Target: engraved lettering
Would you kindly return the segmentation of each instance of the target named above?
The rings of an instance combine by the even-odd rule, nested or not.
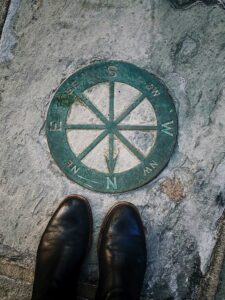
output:
[[[75,88],[79,86],[77,85],[79,85],[77,81],[72,81],[74,82],[70,83],[68,87],[64,90],[67,94],[72,95],[74,91]]]
[[[116,176],[115,178],[114,176],[112,181],[108,176],[107,178],[107,189],[110,189],[110,187],[114,189],[117,189],[117,183]]]
[[[145,167],[144,170],[144,176],[146,176],[153,171],[152,170],[152,169],[148,167]]]
[[[65,88],[60,92],[57,93],[57,106],[60,107],[66,107],[70,106],[74,101],[74,98],[73,98],[69,96],[73,95],[74,89],[80,84],[76,81],[73,81],[73,82],[69,84],[69,86]]]
[[[158,165],[158,163],[154,161],[152,161],[147,165],[149,166],[144,167],[144,176],[146,176],[151,173],[155,168],[156,170],[156,168]]]
[[[70,169],[72,170],[74,174],[77,174],[80,168],[75,165]]]
[[[66,94],[62,94],[56,97],[58,97],[57,101],[58,99],[57,103],[57,107],[68,107],[72,104],[74,100],[73,100]]]
[[[160,95],[160,91],[151,83],[148,83],[147,85],[147,89],[151,91],[152,95],[155,97]]]
[[[74,90],[74,88],[72,87],[70,87],[65,90],[65,91],[68,95],[72,95]]]
[[[173,132],[170,132],[174,129],[170,126],[173,125],[174,122],[173,121],[169,121],[169,122],[162,124],[162,128],[164,129],[161,129],[162,132],[170,136],[173,136]]]
[[[60,121],[61,122],[51,121],[49,125],[49,130],[55,132],[63,130],[62,129],[62,122]]]
[[[79,84],[76,80],[72,82],[71,85],[71,86],[75,88],[79,86]]]
[[[117,74],[117,67],[115,66],[110,66],[108,67],[109,75],[115,77]]]
[[[67,99],[68,97],[68,95],[64,93],[60,93],[58,94],[57,95],[57,100],[59,101],[63,101]]]
[[[75,165],[77,164],[74,164],[74,162],[70,160],[70,161],[67,162],[67,165],[75,175],[76,174],[79,172],[80,168]]]
[[[158,163],[154,161],[151,161],[153,162],[149,162],[151,163],[149,164],[151,168],[155,169],[158,165]]]
[[[154,97],[161,95],[159,94],[161,93],[157,90],[153,90],[152,93]]]
[[[67,165],[69,168],[74,165],[73,160],[72,162],[71,160],[67,162]]]

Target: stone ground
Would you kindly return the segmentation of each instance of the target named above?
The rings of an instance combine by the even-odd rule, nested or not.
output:
[[[1,37],[2,30],[5,20],[9,6],[10,1],[8,0],[4,1],[3,1],[2,5],[1,3],[0,12],[0,35]]]
[[[92,249],[84,267],[82,278],[84,282],[95,285],[98,278],[98,272],[96,252],[96,241],[103,217],[115,201],[127,200],[137,205],[145,224],[148,247],[148,264],[142,296],[146,300],[170,300],[197,299],[200,281],[204,288],[200,291],[201,299],[213,299],[214,293],[208,291],[211,261],[218,263],[212,254],[216,243],[225,205],[225,79],[225,45],[224,41],[225,29],[225,12],[220,5],[206,5],[202,2],[185,9],[176,9],[170,2],[182,5],[182,1],[150,0],[137,1],[133,0],[121,1],[99,0],[12,0],[3,30],[0,45],[0,150],[0,194],[1,204],[0,235],[0,296],[1,300],[30,299],[36,251],[42,233],[50,217],[66,195],[77,192],[88,198],[93,209],[94,221],[94,241]],[[135,191],[123,194],[107,195],[90,191],[68,180],[58,168],[51,156],[47,144],[45,130],[45,120],[49,104],[56,89],[62,81],[77,70],[93,62],[102,60],[124,60],[144,68],[160,77],[168,87],[175,102],[179,119],[179,133],[177,146],[168,166],[154,181]],[[218,280],[214,285],[215,293]],[[222,263],[223,254],[219,256]]]

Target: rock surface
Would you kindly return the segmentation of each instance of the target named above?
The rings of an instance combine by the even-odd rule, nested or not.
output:
[[[170,0],[173,5],[178,8],[184,8],[188,7],[193,4],[196,4],[200,2],[203,2],[204,4],[211,5],[217,4],[223,7],[224,9],[225,7],[225,1],[223,0]]]
[[[7,0],[2,0],[1,6],[0,9],[0,36],[1,36],[3,25],[4,25],[6,16],[8,11],[9,3],[11,1]]]
[[[148,264],[143,291],[143,299],[168,300],[196,299],[200,278],[207,270],[217,235],[217,223],[223,212],[225,203],[224,193],[225,189],[225,68],[224,64],[225,56],[225,11],[219,6],[196,5],[184,10],[174,8],[169,1],[134,1],[85,0],[73,1],[12,0],[1,39],[0,48],[0,162],[0,197],[1,201],[0,238],[1,245],[0,252],[1,265],[0,270],[0,299],[29,299],[31,291],[36,250],[42,233],[51,215],[66,195],[72,193],[80,193],[89,199],[93,210],[94,220],[94,242],[91,253],[87,260],[82,277],[84,281],[96,284],[98,276],[97,271],[96,241],[103,217],[111,206],[117,201],[125,200],[134,203],[140,211],[145,224],[148,244]],[[49,104],[56,89],[63,80],[80,68],[98,60],[124,60],[135,64],[159,76],[167,86],[175,102],[179,119],[179,133],[177,146],[168,166],[154,181],[135,191],[117,195],[108,195],[92,192],[68,180],[58,168],[50,155],[45,135],[45,120]]]

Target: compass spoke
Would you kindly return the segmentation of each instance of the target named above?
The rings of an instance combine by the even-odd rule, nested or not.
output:
[[[105,131],[100,134],[90,145],[86,148],[85,149],[82,153],[79,154],[77,158],[81,161],[85,156],[95,148],[98,144],[99,143],[106,137],[108,133],[106,129]]]
[[[77,95],[79,99],[80,100],[97,116],[103,123],[107,123],[108,121],[106,117],[102,114],[90,100],[81,93],[77,94]]]
[[[118,155],[117,154],[114,159],[114,155],[114,135],[115,134],[111,133],[109,135],[109,152],[108,156],[105,157],[106,159],[107,166],[109,171],[109,173],[113,173],[117,162]]]
[[[141,161],[142,161],[146,158],[129,142],[120,132],[116,131],[115,134],[119,139],[133,154]]]
[[[116,124],[120,123],[123,119],[127,117],[131,111],[132,111],[144,100],[145,96],[145,95],[142,94],[137,100],[136,98],[136,101],[125,110],[116,120]]]
[[[105,129],[105,125],[91,124],[67,124],[66,127],[66,129],[83,129],[90,130],[88,129],[95,130],[103,130]]]
[[[109,161],[112,162],[114,154],[114,134],[110,133],[109,136]]]
[[[131,130],[146,131],[157,130],[158,128],[157,126],[139,125],[119,125],[116,127],[120,130]]]
[[[114,121],[114,86],[115,86],[114,82],[110,82],[109,87],[110,102],[109,109],[109,121]]]

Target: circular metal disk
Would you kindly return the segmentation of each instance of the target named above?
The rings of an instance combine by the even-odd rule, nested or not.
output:
[[[96,191],[109,193],[124,192],[137,188],[147,183],[157,176],[167,164],[173,151],[177,136],[177,115],[173,101],[167,89],[156,76],[132,64],[119,61],[109,61],[89,65],[70,76],[58,89],[51,102],[47,117],[47,137],[50,150],[53,157],[60,168],[70,179],[85,187]]]

